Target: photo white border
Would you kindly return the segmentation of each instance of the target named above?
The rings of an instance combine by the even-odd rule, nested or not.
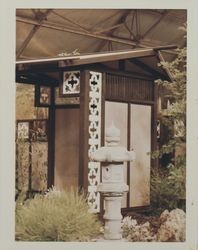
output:
[[[198,13],[197,15],[198,3],[196,0],[166,0],[162,1],[158,0],[114,0],[102,1],[90,0],[86,1],[78,0],[79,1],[71,0],[20,0],[8,1],[0,2],[0,27],[1,33],[0,46],[1,52],[0,60],[1,64],[0,99],[0,201],[0,248],[3,250],[19,250],[44,249],[48,250],[77,249],[99,249],[109,247],[114,250],[119,249],[150,249],[169,250],[186,249],[193,250],[198,249],[198,197],[197,193],[198,187],[198,85],[198,69],[197,65],[198,45],[198,34],[197,30],[198,24]],[[15,193],[15,147],[14,143],[15,137],[15,32],[15,8],[90,8],[137,9],[145,8],[154,9],[188,9],[187,32],[187,60],[188,64],[187,73],[187,167],[187,239],[185,243],[134,243],[130,242],[102,243],[84,243],[36,242],[31,243],[19,242],[15,242],[14,238],[15,230],[14,226],[15,210],[15,205],[14,201]]]

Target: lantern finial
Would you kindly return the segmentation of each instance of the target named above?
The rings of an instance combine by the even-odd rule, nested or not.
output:
[[[112,119],[111,125],[110,127],[106,129],[105,137],[106,141],[109,145],[117,145],[120,140],[120,131],[119,129],[115,127],[113,120]]]

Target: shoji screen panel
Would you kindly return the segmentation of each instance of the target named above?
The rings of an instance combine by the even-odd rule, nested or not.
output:
[[[130,170],[130,207],[145,206],[150,204],[150,155],[147,153],[151,151],[151,106],[131,104],[131,118],[130,125],[131,123],[130,139],[130,143],[131,149],[134,149],[136,156],[136,160],[131,163]]]

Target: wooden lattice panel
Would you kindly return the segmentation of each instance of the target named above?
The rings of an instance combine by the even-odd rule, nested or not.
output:
[[[139,79],[123,75],[120,75],[108,73],[106,75],[106,99],[110,100],[123,101],[133,101],[131,100],[138,101],[152,101],[154,100],[153,87],[153,83],[151,80]]]

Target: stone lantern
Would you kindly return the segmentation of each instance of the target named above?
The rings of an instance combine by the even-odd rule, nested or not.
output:
[[[107,146],[102,147],[97,150],[91,154],[90,158],[94,161],[101,162],[102,170],[102,182],[98,186],[97,191],[99,191],[104,199],[105,209],[105,213],[103,217],[105,221],[104,238],[108,240],[116,240],[122,238],[121,223],[122,218],[121,211],[121,201],[125,191],[126,193],[129,189],[128,185],[124,181],[124,172],[123,163],[129,161],[135,160],[135,154],[133,151],[129,151],[124,147],[118,145],[120,138],[120,130],[116,128],[112,121],[111,128],[106,129],[105,138]]]

